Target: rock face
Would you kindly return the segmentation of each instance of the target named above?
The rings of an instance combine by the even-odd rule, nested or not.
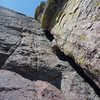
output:
[[[99,89],[96,85],[82,70],[82,69],[78,68],[78,64],[77,66],[74,61],[67,57],[59,48],[54,39],[51,43],[48,39],[49,39],[48,34],[43,31],[40,23],[32,18],[28,17],[24,15],[10,10],[2,7],[0,7],[0,23],[1,27],[0,32],[0,52],[1,52],[0,56],[1,60],[0,63],[1,67],[0,74],[0,98],[1,100],[5,99],[20,100],[51,100],[99,100],[99,93],[100,93]],[[67,61],[66,58],[70,60],[70,62]],[[76,69],[77,68],[76,72],[74,69]]]
[[[55,41],[56,39],[57,44],[64,53],[75,59],[75,60],[84,70],[89,77],[100,87],[100,0],[61,0],[56,0],[58,1],[52,0],[48,0],[47,6],[43,14],[42,27],[47,30],[52,32],[51,33],[54,35]],[[56,9],[54,12],[54,8],[56,7]],[[51,15],[51,17],[48,17],[48,15]],[[58,6],[61,5],[63,6]],[[61,1],[61,3],[59,2]],[[52,10],[51,8],[52,6]]]
[[[47,0],[46,6],[43,13],[42,20],[42,28],[47,29],[50,31],[52,27],[56,24],[56,18],[59,14],[60,10],[61,11],[63,7],[66,2],[67,1],[69,0]],[[41,6],[40,7],[41,9]],[[38,8],[37,7],[37,9],[38,9]]]
[[[42,17],[45,7],[46,4],[43,0],[41,3],[37,8],[35,14],[35,16],[34,16],[36,20],[40,21],[41,23],[42,21]]]

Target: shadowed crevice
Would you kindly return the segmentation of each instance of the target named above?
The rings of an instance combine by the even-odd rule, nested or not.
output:
[[[52,48],[54,53],[56,54],[59,59],[63,61],[67,61],[78,74],[90,85],[99,97],[100,97],[100,89],[92,79],[88,76],[86,74],[82,68],[80,67],[82,66],[80,66],[76,63],[74,59],[69,56],[66,56],[60,49],[57,45]]]
[[[7,53],[5,53],[1,52],[0,55],[0,67],[2,67],[10,55]]]
[[[55,39],[54,38],[52,34],[47,30],[44,30],[45,35],[47,39],[51,42]]]

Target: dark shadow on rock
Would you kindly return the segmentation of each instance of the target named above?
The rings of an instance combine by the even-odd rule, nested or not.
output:
[[[91,86],[99,97],[100,97],[100,89],[92,79],[88,76],[87,75],[81,67],[82,66],[80,66],[76,63],[74,59],[69,56],[67,56],[61,51],[57,45],[56,44],[53,48],[52,47],[53,51],[57,56],[60,60],[65,61],[67,61],[78,74]]]
[[[10,55],[6,53],[0,53],[0,67],[2,67]]]
[[[45,35],[47,39],[51,42],[55,39],[54,38],[52,34],[47,30],[44,30]]]
[[[25,69],[19,69],[21,68],[15,69],[16,68],[12,69],[12,71],[13,71],[19,74],[25,78],[26,78],[32,81],[41,80],[42,81],[46,81],[50,83],[59,89],[61,88],[62,73],[59,71],[55,69],[53,69],[43,68],[43,67],[39,69],[32,69],[31,67],[30,71],[28,65],[26,68],[28,69],[23,70]],[[11,69],[9,70],[11,71]]]

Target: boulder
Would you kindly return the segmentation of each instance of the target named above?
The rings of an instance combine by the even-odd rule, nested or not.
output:
[[[51,4],[49,0],[48,0],[46,8],[44,11],[43,15],[42,26],[45,30],[51,31],[51,34],[53,34],[59,48],[67,55],[73,58],[76,62],[78,64],[82,67],[84,71],[98,86],[100,89],[100,1],[98,0],[65,0],[58,3],[60,0],[54,1],[56,0],[51,0],[52,2]],[[56,7],[61,10],[57,10],[53,9]],[[57,6],[57,4],[61,5],[63,6]],[[48,17],[50,13],[50,15],[52,16]],[[52,6],[52,10],[51,8]]]

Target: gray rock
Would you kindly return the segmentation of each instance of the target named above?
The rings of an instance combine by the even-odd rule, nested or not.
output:
[[[59,90],[55,87],[49,83],[47,82],[41,81],[37,80],[39,81],[31,81],[27,79],[26,79],[19,75],[13,72],[2,70],[0,70],[0,100],[65,100],[63,95],[62,94],[60,90]]]
[[[82,70],[77,70],[79,71],[77,72],[71,67],[75,65],[73,65],[69,64],[64,58],[66,58],[60,50],[59,52],[59,47],[57,47],[55,40],[51,43],[46,37],[45,34],[41,28],[41,24],[37,21],[31,18],[21,14],[1,7],[0,10],[0,15],[0,19],[4,17],[4,25],[1,20],[1,22],[4,30],[1,29],[4,36],[8,34],[12,34],[6,39],[2,37],[1,39],[3,39],[2,43],[3,45],[6,41],[6,46],[9,46],[8,44],[10,44],[10,49],[11,50],[5,51],[3,49],[4,55],[8,55],[5,61],[3,62],[1,67],[7,70],[13,71],[13,72],[5,71],[1,70],[0,81],[0,83],[7,84],[9,84],[3,87],[10,86],[15,86],[15,88],[2,88],[4,91],[0,91],[2,99],[3,98],[10,98],[10,97],[14,98],[13,100],[21,98],[23,98],[31,100],[30,98],[34,97],[34,100],[49,100],[50,97],[50,100],[60,100],[58,99],[63,100],[62,95],[55,91],[55,87],[61,89],[62,92],[66,98],[66,100],[84,100],[88,99],[93,100],[99,100],[99,98],[94,91],[92,86],[85,82],[83,78],[85,77],[79,75],[78,72]],[[55,95],[50,92],[49,92],[47,89],[45,93],[41,90],[43,85],[43,89],[46,85],[46,83],[42,82],[41,82],[37,80],[46,81],[54,86],[54,89],[55,93],[57,93],[59,97],[55,98]],[[28,84],[33,84],[28,86],[35,91],[27,91],[27,86],[25,85],[27,82],[24,83],[23,80],[27,80],[31,82]],[[42,92],[45,97],[41,99],[38,98],[38,96],[42,97],[40,92]],[[21,84],[20,88],[22,89],[16,88],[16,85]],[[11,90],[6,93],[4,92],[5,90]],[[22,94],[23,90],[24,92],[23,94],[28,97],[24,97]],[[36,83],[30,83],[33,81],[37,81]],[[39,91],[36,95],[35,90]],[[16,83],[16,80],[19,80],[18,84]],[[4,49],[4,48],[1,44],[0,47]],[[14,72],[15,72],[19,74],[13,75],[15,74]],[[14,91],[12,94],[12,89],[14,89]],[[20,77],[21,74],[24,78]],[[54,90],[52,90],[49,91],[53,91]],[[35,86],[33,85],[36,84]],[[39,87],[38,89],[36,88]],[[16,96],[17,93],[17,98]]]

